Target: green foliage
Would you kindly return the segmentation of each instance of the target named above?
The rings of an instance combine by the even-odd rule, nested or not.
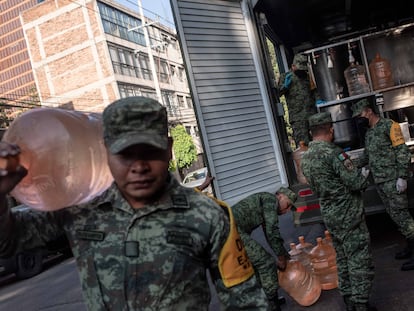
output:
[[[173,159],[169,162],[169,166],[168,170],[171,172],[175,172],[177,169],[177,164],[175,160]]]
[[[178,125],[171,129],[171,135],[174,141],[173,148],[175,159],[176,164],[179,169],[186,168],[190,167],[192,163],[197,160],[197,152],[196,147],[192,139],[191,135],[188,134],[185,129],[183,125]]]
[[[280,77],[280,72],[276,55],[276,53],[274,45],[267,37],[266,39],[266,43],[271,63],[275,81],[278,81]],[[289,120],[287,103],[286,102],[285,96],[281,96],[280,98],[280,102],[282,103],[284,110],[284,118],[286,125],[286,132],[292,148],[295,149],[295,145],[293,137],[293,131],[290,124]]]

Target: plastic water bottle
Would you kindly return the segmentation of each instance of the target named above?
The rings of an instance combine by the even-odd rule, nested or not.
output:
[[[292,259],[287,262],[287,268],[283,271],[278,270],[278,278],[280,286],[287,293],[301,306],[309,306],[315,303],[319,298],[321,294],[321,286],[317,278],[313,275],[307,271],[301,262],[295,259]]]
[[[296,248],[303,251],[308,254],[309,254],[314,247],[314,245],[313,244],[306,241],[304,236],[299,236],[298,239],[299,243],[296,246]]]
[[[333,247],[332,237],[329,231],[327,230],[325,230],[324,233],[325,237],[323,239],[323,243],[326,244],[327,244]]]
[[[348,51],[349,53],[349,67],[345,68],[344,74],[348,90],[350,96],[367,93],[371,91],[368,83],[366,74],[364,66],[360,65],[355,62],[355,58],[353,57],[351,47]]]
[[[296,260],[300,261],[305,268],[309,273],[312,273],[312,269],[311,262],[309,254],[301,250],[297,249],[297,245],[294,243],[290,243],[290,247],[289,254],[292,260]]]
[[[4,135],[3,140],[7,142],[18,144],[21,150],[20,163],[28,169],[28,174],[10,193],[19,201],[30,207],[41,210],[56,210],[88,201],[109,187],[113,179],[107,164],[106,150],[103,143],[102,126],[100,116],[96,115],[87,115],[79,112],[53,108],[37,108],[24,113],[14,120]]]
[[[297,176],[298,182],[301,183],[306,184],[307,182],[306,178],[303,173],[301,167],[301,162],[303,154],[308,148],[303,141],[299,141],[299,146],[293,153],[294,164]]]
[[[333,289],[338,287],[338,278],[336,262],[336,254],[334,257],[333,252],[335,252],[333,247],[323,243],[322,237],[317,237],[317,244],[310,253],[313,272],[318,279],[323,290],[328,290]]]
[[[391,66],[388,60],[381,57],[378,52],[375,57],[369,65],[369,69],[372,80],[374,90],[391,87],[394,86],[394,82],[391,69]]]

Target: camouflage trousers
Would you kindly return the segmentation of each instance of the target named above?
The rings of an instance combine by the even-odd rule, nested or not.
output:
[[[355,224],[346,231],[338,232],[333,228],[328,228],[331,233],[334,245],[337,255],[337,264],[339,288],[342,296],[350,296],[351,301],[355,303],[368,303],[374,276],[374,269],[370,244],[370,236],[364,217],[361,221]]]
[[[306,145],[308,145],[310,140],[309,128],[308,121],[304,120],[303,121],[299,121],[291,122],[290,124],[292,128],[293,133],[293,137],[297,147],[299,147],[299,143],[300,141],[304,141]]]
[[[399,231],[403,234],[406,239],[414,239],[414,220],[410,213],[408,209],[408,200],[406,192],[402,193],[398,193],[396,189],[396,180],[392,180],[386,182],[377,184],[377,190],[379,195],[385,206],[386,211],[393,221],[398,227]]]
[[[245,246],[246,251],[249,258],[253,266],[255,271],[256,277],[259,281],[265,293],[268,298],[277,297],[277,290],[279,286],[278,281],[277,267],[276,260],[265,248],[251,237],[250,234],[239,232],[242,240]]]

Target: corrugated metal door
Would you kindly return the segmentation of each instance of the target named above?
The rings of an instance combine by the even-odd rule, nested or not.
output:
[[[195,109],[198,118],[209,168],[213,176],[217,176],[214,185],[217,197],[232,205],[249,194],[261,191],[275,191],[280,185],[288,183],[281,155],[280,147],[275,128],[272,109],[265,86],[263,74],[260,63],[258,45],[247,1],[234,1],[172,0],[173,13],[175,18],[193,95]]]

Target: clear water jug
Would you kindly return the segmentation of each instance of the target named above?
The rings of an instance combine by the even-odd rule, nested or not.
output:
[[[301,183],[306,184],[307,182],[306,177],[305,177],[301,168],[301,161],[303,154],[308,148],[303,141],[299,141],[299,146],[293,153],[294,164],[297,176],[298,182]]]
[[[304,235],[298,237],[298,239],[299,243],[296,246],[297,249],[300,250],[304,251],[305,253],[309,254],[310,252],[314,247],[314,245],[313,244],[306,241]]]
[[[301,250],[297,249],[297,245],[294,243],[290,243],[290,247],[289,254],[291,259],[300,261],[305,268],[309,273],[312,273],[312,267],[310,258],[309,254]]]
[[[378,52],[375,57],[369,65],[369,69],[371,77],[374,91],[375,90],[386,88],[394,86],[394,82],[392,74],[390,62],[386,59],[382,58]]]
[[[345,69],[344,73],[347,86],[349,95],[351,96],[370,92],[370,88],[368,83],[366,74],[365,70],[363,66],[355,63],[351,63],[350,66]]]
[[[33,208],[41,210],[57,210],[69,206],[86,202],[105,190],[111,183],[113,179],[108,167],[105,147],[103,142],[102,127],[100,116],[96,115],[87,115],[79,112],[53,108],[36,108],[24,113],[14,120],[4,135],[3,140],[12,143],[18,144],[21,148],[20,163],[28,169],[28,173],[22,181],[15,187],[11,193],[17,200]]]
[[[318,280],[315,276],[308,272],[300,261],[292,259],[287,262],[287,268],[283,271],[278,271],[278,278],[280,286],[287,293],[301,306],[309,306],[315,303],[319,298],[321,294],[321,288],[320,284]]]
[[[314,275],[317,277],[323,290],[328,290],[333,289],[338,287],[338,278],[336,262],[336,256],[333,255],[334,251],[333,247],[323,243],[322,237],[318,237],[316,246],[315,246],[310,253],[312,267]]]
[[[323,239],[323,243],[326,244],[327,244],[333,247],[332,237],[329,231],[327,230],[325,230],[324,233],[325,237]]]

